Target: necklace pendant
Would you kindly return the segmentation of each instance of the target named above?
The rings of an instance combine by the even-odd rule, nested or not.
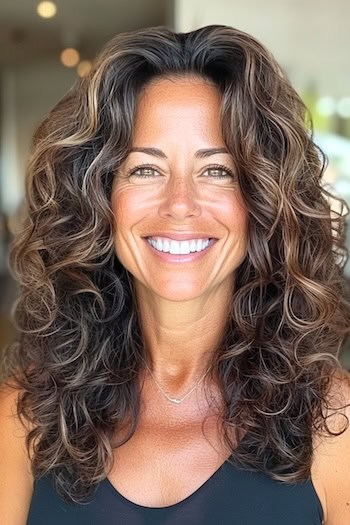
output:
[[[179,399],[170,397],[168,399],[173,403],[175,404],[179,404],[181,401],[181,399]]]

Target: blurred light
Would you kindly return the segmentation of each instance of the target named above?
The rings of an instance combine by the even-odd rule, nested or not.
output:
[[[345,118],[350,118],[350,97],[344,97],[338,101],[336,109],[338,114],[342,117]]]
[[[84,60],[80,62],[77,67],[77,72],[80,77],[83,77],[87,75],[90,71],[92,66],[92,63],[88,60]]]
[[[74,67],[79,63],[80,57],[79,53],[78,52],[75,48],[66,48],[61,52],[60,59],[63,65],[67,67]]]
[[[54,17],[57,11],[57,8],[54,2],[50,1],[43,1],[39,3],[37,7],[37,11],[38,15],[44,18],[50,18]]]
[[[321,98],[320,98],[317,102],[316,106],[319,113],[324,116],[330,116],[335,113],[336,109],[336,104],[335,100],[331,97],[330,96],[326,96]]]

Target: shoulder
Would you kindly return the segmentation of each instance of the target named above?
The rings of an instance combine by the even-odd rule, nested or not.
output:
[[[328,436],[323,434],[314,436],[314,451],[311,472],[313,482],[322,504],[325,516],[325,525],[343,525],[350,522],[350,373],[344,371],[336,371],[332,377],[331,386],[324,409],[324,414],[327,419],[327,424],[333,435]]]
[[[25,440],[28,429],[25,428],[17,416],[17,403],[20,391],[13,387],[3,386],[0,389],[0,514],[5,523],[16,525],[25,524],[32,494],[33,484],[30,456],[27,452],[25,444]]]
[[[8,441],[12,442],[13,446],[11,449],[14,453],[25,452],[25,455],[28,456],[27,450],[25,447],[25,439],[28,433],[32,428],[31,424],[26,421],[24,426],[23,421],[18,417],[17,408],[18,400],[22,393],[20,389],[12,382],[9,382],[5,385],[0,385],[0,419],[1,423],[0,428],[0,436],[1,444],[3,445]],[[31,449],[28,459],[31,457],[32,451]],[[15,444],[19,445],[17,451],[15,445]]]

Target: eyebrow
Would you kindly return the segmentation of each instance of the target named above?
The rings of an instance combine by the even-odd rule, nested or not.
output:
[[[133,147],[129,152],[140,152],[160,158],[167,158],[166,154],[161,150],[157,148],[151,147]],[[206,158],[212,155],[223,153],[226,154],[230,154],[226,148],[207,148],[201,149],[196,151],[195,156],[197,158]]]

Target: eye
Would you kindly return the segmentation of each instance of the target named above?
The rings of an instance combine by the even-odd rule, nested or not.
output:
[[[225,166],[224,165],[214,164],[216,165],[209,166],[206,171],[207,172],[211,172],[213,173],[212,177],[215,178],[226,178],[228,177],[233,178],[234,176],[233,172]],[[223,174],[219,174],[222,173],[223,171]]]
[[[128,173],[128,176],[135,176],[138,178],[151,178],[155,176],[155,173],[159,173],[156,168],[150,164],[144,164],[131,169]],[[219,164],[215,164],[210,166],[206,170],[206,172],[210,172],[212,173],[211,177],[218,179],[228,178],[233,178],[234,176],[233,172],[225,166]]]
[[[147,178],[152,177],[154,176],[154,172],[158,172],[157,171],[152,165],[148,164],[144,164],[139,166],[138,166],[129,171],[128,176],[130,176],[134,175],[139,178]]]

